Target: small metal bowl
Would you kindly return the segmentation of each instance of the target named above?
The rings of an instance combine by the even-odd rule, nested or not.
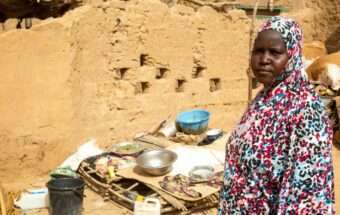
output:
[[[195,166],[189,173],[189,177],[191,181],[195,182],[199,182],[208,181],[212,176],[213,178],[214,172],[214,168],[210,166]]]
[[[139,155],[136,160],[137,166],[145,172],[151,175],[157,176],[164,175],[172,170],[172,164],[176,161],[177,157],[176,153],[173,152],[169,150],[161,149],[153,149],[155,150],[146,151]]]
[[[223,135],[223,133],[222,129],[211,129],[206,132],[206,136],[207,140],[212,141],[214,141],[219,138]]]

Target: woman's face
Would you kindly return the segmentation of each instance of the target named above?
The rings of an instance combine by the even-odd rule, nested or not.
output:
[[[279,33],[273,30],[266,30],[259,33],[255,41],[252,53],[251,60],[251,66],[257,80],[265,86],[270,86],[274,82],[276,77],[280,75],[284,70],[288,62],[289,58],[286,48],[285,44]]]

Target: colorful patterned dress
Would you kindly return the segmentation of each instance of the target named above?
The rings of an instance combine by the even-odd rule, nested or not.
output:
[[[301,53],[302,33],[297,24],[292,20],[281,17],[273,17],[264,24],[261,30],[271,29],[279,32],[286,44],[288,53],[290,58],[286,69],[271,87],[266,88],[258,94],[243,116],[233,132],[227,144],[224,181],[220,195],[220,200],[218,214],[252,214],[256,215],[265,214],[303,214],[318,215],[335,214],[334,207],[333,173],[331,149],[332,145],[332,129],[324,111],[324,108],[319,98],[301,73],[302,65]]]

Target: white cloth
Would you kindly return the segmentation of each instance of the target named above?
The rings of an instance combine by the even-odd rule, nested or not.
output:
[[[74,171],[76,171],[78,168],[81,162],[85,159],[92,156],[98,155],[102,153],[104,151],[97,147],[95,139],[92,139],[87,142],[83,144],[78,148],[77,152],[68,157],[60,166],[61,167],[69,167]]]
[[[196,146],[181,146],[172,146],[168,148],[170,150],[176,153],[178,157],[176,161],[174,162],[172,172],[171,170],[170,175],[182,174],[188,176],[188,173],[196,166],[207,165],[212,167],[216,170],[223,170],[223,166],[225,157],[225,152]]]

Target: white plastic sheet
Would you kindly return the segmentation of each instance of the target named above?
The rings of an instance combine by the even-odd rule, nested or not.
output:
[[[221,151],[217,150],[199,147],[187,146],[182,146],[178,145],[173,147],[169,147],[168,149],[176,153],[178,157],[173,165],[173,169],[170,173],[171,175],[182,174],[188,176],[188,173],[196,166],[207,166],[205,165],[212,166],[216,170],[223,170],[223,165],[225,157],[225,152],[221,150]]]
[[[99,148],[96,144],[96,140],[94,139],[92,139],[87,142],[81,145],[76,152],[67,158],[60,166],[61,167],[66,168],[64,167],[69,167],[74,171],[76,171],[82,161],[89,157],[98,155],[104,152],[103,151],[103,150]]]

